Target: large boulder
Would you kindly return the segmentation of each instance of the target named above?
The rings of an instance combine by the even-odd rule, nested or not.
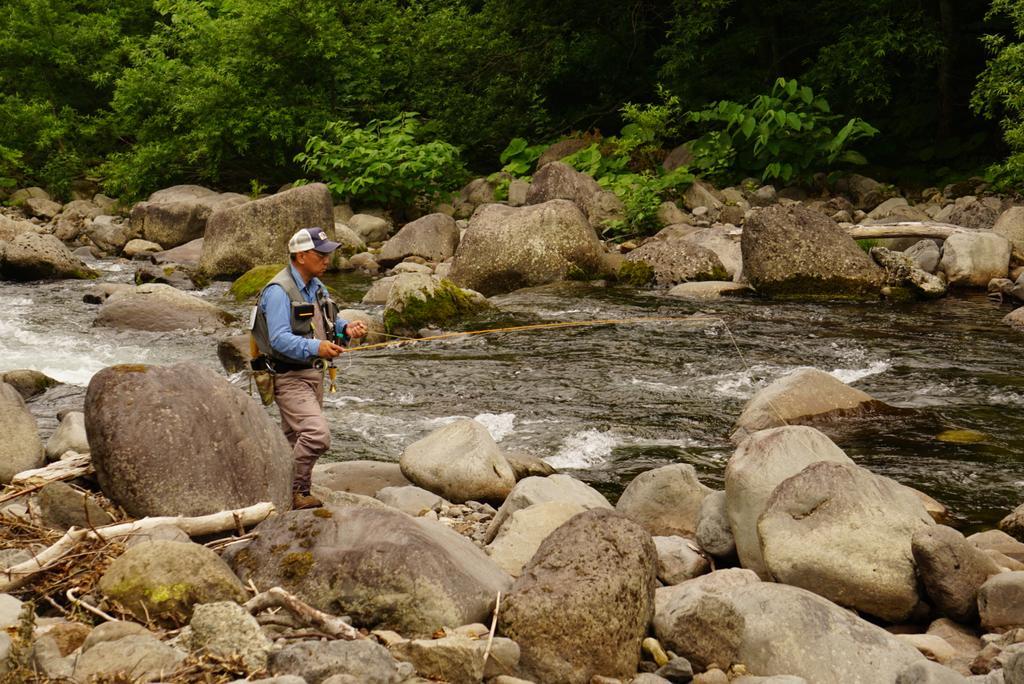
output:
[[[713,490],[701,483],[693,466],[689,464],[671,464],[643,472],[631,481],[620,497],[616,505],[617,511],[642,525],[651,534],[657,536],[669,536],[694,537],[698,526],[702,502]]]
[[[441,213],[433,213],[415,220],[402,227],[397,234],[385,242],[380,251],[377,261],[383,265],[391,265],[410,256],[418,256],[430,261],[439,262],[454,255],[459,242],[460,232],[453,218]]]
[[[554,161],[541,166],[533,177],[527,196],[527,205],[540,204],[558,199],[568,200],[576,204],[581,210],[586,211],[586,207],[593,195],[601,192],[601,188],[592,176],[581,172],[560,161]]]
[[[1024,626],[1024,570],[1000,573],[989,578],[978,590],[978,607],[982,627],[989,630],[1001,628]]]
[[[84,414],[79,411],[70,411],[62,418],[58,427],[46,442],[45,451],[47,458],[51,460],[57,460],[68,450],[80,453],[88,453],[90,449],[85,428]]]
[[[852,417],[891,409],[886,404],[874,399],[864,392],[851,387],[829,374],[814,368],[803,368],[795,371],[775,381],[757,393],[748,401],[735,425],[731,440],[738,442],[756,431],[788,424],[822,423],[846,417]]]
[[[256,400],[211,370],[185,362],[170,366],[122,365],[109,367],[92,376],[85,397],[85,418],[92,459],[102,491],[133,517],[169,515],[202,515],[271,500],[280,511],[290,508],[292,472],[291,450],[280,429]]]
[[[152,619],[162,623],[175,625],[187,622],[195,605],[220,601],[244,601],[248,597],[243,585],[217,553],[199,544],[161,540],[141,542],[129,548],[108,567],[101,578],[98,586],[103,595],[117,602],[140,620],[145,621]]]
[[[651,536],[637,524],[610,510],[589,510],[568,520],[544,541],[503,602],[499,618],[499,631],[520,645],[520,672],[533,681],[588,684],[595,675],[625,679],[634,676],[640,659],[640,643],[645,636],[654,608],[656,553]]]
[[[29,221],[14,218],[0,213],[0,242],[10,242],[18,235],[24,232],[37,232],[38,227],[33,223]]]
[[[207,222],[199,269],[209,277],[240,274],[257,265],[279,263],[288,253],[287,244],[290,237],[299,229],[319,226],[331,239],[334,231],[333,205],[329,189],[320,182],[291,189],[266,198],[231,207],[220,208],[212,212]]]
[[[487,309],[490,305],[479,293],[460,288],[449,279],[440,279],[425,273],[399,273],[388,290],[383,317],[384,326],[387,331],[413,337],[420,328],[430,325],[449,325],[461,318]]]
[[[256,528],[258,535],[251,545],[237,554],[233,561],[239,576],[262,587],[281,586],[321,610],[352,616],[355,625],[395,630],[406,635],[430,634],[439,628],[488,620],[498,592],[506,593],[512,579],[470,541],[436,521],[413,517],[385,507],[329,506],[319,511],[294,511],[269,518]]]
[[[41,467],[44,463],[44,448],[38,433],[36,421],[25,405],[22,395],[12,386],[4,382],[0,382],[0,432],[3,436],[0,446],[0,484],[9,484],[14,475],[22,471]]]
[[[691,241],[679,239],[653,239],[626,255],[626,261],[644,263],[652,269],[655,283],[660,286],[670,286],[685,282],[715,280],[724,280],[730,277],[716,253]]]
[[[98,277],[98,273],[88,267],[78,258],[55,236],[26,231],[18,234],[8,243],[3,253],[0,271],[4,279],[21,281],[51,279],[93,279]]]
[[[973,623],[978,617],[977,592],[989,577],[1000,572],[999,566],[980,550],[968,542],[958,530],[942,525],[919,528],[912,537],[912,551],[918,574],[932,606],[941,613],[961,623]]]
[[[138,681],[160,680],[163,675],[175,671],[186,657],[185,653],[166,644],[152,635],[148,634],[128,635],[116,640],[100,642],[91,648],[74,661],[74,681],[105,681],[116,680],[125,673],[130,673]]]
[[[812,591],[839,604],[891,621],[900,621],[909,618],[920,601],[910,540],[915,532],[934,523],[918,497],[898,483],[854,465],[819,461],[810,465],[780,484],[775,490],[758,522],[757,528],[767,573],[777,581]]]
[[[775,205],[758,211],[745,221],[741,244],[744,272],[749,283],[762,294],[773,297],[846,298],[860,299],[877,297],[883,280],[883,273],[847,233],[826,215],[795,204],[791,205]]]
[[[556,529],[571,518],[587,509],[575,502],[561,501],[550,501],[536,504],[517,511],[503,524],[494,541],[489,544],[486,549],[491,558],[513,577],[519,577],[522,573],[523,568],[535,554],[541,543]]]
[[[448,424],[406,447],[400,459],[401,472],[412,482],[453,502],[492,500],[503,501],[516,483],[514,472],[504,457],[501,450],[484,425],[472,419],[464,419]]]
[[[993,226],[992,232],[1005,238],[1010,241],[1013,247],[1018,251],[1024,253],[1024,206],[1014,206],[1009,208],[1000,215]]]
[[[939,269],[944,272],[951,287],[986,287],[992,278],[1005,278],[1008,274],[1011,252],[1011,242],[1001,235],[989,232],[962,232],[951,235],[944,242]]]
[[[725,506],[740,562],[742,566],[755,572],[763,579],[770,579],[762,554],[757,522],[776,488],[781,482],[797,474],[810,464],[825,461],[852,465],[853,461],[829,438],[814,428],[803,426],[785,426],[755,432],[744,440],[729,461],[725,471]]]
[[[739,579],[725,582],[715,576],[738,571],[724,570],[657,591],[654,627],[658,637],[664,645],[703,669],[713,662],[722,667],[741,662],[753,676],[796,675],[816,684],[875,684],[894,681],[905,668],[925,659],[920,653],[891,634],[827,600],[806,590],[780,584]]]
[[[474,213],[454,257],[450,277],[457,284],[483,293],[488,296],[520,288],[602,273],[606,269],[602,244],[580,209],[568,201],[560,199],[530,206],[512,207],[495,204],[484,205]]]
[[[256,680],[268,684],[399,684],[410,680],[410,666],[396,662],[386,648],[370,640],[357,639],[353,641],[301,641],[272,652],[270,660],[270,672],[275,676],[271,679]]]
[[[136,233],[148,240],[169,248],[177,247],[195,239],[203,237],[208,218],[215,209],[237,206],[248,201],[245,196],[233,193],[221,194],[206,188],[194,185],[183,185],[167,188],[153,193],[147,201],[135,204],[131,211],[131,223]]]
[[[578,504],[587,509],[613,507],[602,494],[588,485],[568,475],[562,474],[555,474],[548,476],[534,476],[525,478],[517,482],[499,509],[489,525],[484,541],[488,543],[494,540],[505,522],[517,511],[545,502],[554,501]]]
[[[693,230],[688,230],[680,235],[681,239],[694,243],[715,253],[721,262],[727,274],[729,279],[735,279],[742,271],[742,251],[740,241],[729,234],[729,228],[718,226]],[[671,226],[665,230],[672,230]]]
[[[934,216],[934,220],[941,223],[947,223],[965,227],[971,229],[988,231],[993,227],[1001,212],[1001,201],[995,197],[979,198],[973,195],[967,195],[958,198],[952,203],[945,206]]]
[[[402,487],[412,484],[401,472],[399,464],[374,461],[355,460],[342,462],[320,463],[314,466],[313,475],[314,484],[333,490],[372,496],[385,487]]]
[[[216,330],[235,320],[231,314],[204,300],[169,285],[158,283],[149,283],[112,295],[106,299],[93,322],[96,326],[149,331],[164,331],[184,329]]]

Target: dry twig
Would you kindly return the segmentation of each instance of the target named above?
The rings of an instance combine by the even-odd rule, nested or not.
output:
[[[335,638],[350,640],[365,638],[343,618],[323,612],[307,604],[294,595],[287,592],[280,587],[274,587],[257,595],[243,605],[252,614],[273,607],[280,607],[284,608],[301,621]]]

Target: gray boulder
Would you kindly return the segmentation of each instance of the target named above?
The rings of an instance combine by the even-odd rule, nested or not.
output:
[[[0,484],[9,484],[14,475],[22,471],[41,467],[44,463],[44,448],[38,433],[36,421],[25,405],[22,395],[12,385],[0,381],[0,432],[4,437],[0,444]]]
[[[602,190],[592,176],[578,171],[570,166],[559,161],[553,161],[540,167],[533,177],[527,196],[527,204],[533,205],[546,203],[552,200],[568,200],[576,204],[584,212],[592,197]]]
[[[211,303],[166,284],[158,283],[148,283],[132,289],[118,292],[108,297],[101,307],[94,321],[95,326],[150,331],[163,331],[189,329],[217,330],[234,321],[234,316]]]
[[[118,675],[125,676],[141,681],[159,680],[176,670],[185,658],[186,654],[165,644],[152,635],[128,635],[114,641],[105,641],[97,644],[84,653],[77,659],[74,670],[75,681],[95,681],[99,678],[114,678]]]
[[[203,652],[220,658],[240,657],[248,673],[257,672],[266,668],[272,644],[262,631],[258,622],[246,609],[234,602],[215,602],[195,606],[189,625],[191,629],[189,644],[190,650]]]
[[[765,566],[770,576],[777,581],[812,591],[839,604],[894,622],[908,619],[920,602],[910,541],[917,530],[935,524],[918,498],[898,483],[854,465],[819,461],[808,466],[777,486],[757,524]]]
[[[741,243],[744,275],[759,293],[772,297],[870,299],[877,298],[883,279],[883,273],[860,248],[829,216],[795,205],[775,205],[755,212],[745,223]]]
[[[932,606],[939,612],[948,616],[961,623],[974,623],[978,616],[978,591],[988,578],[1000,572],[999,567],[985,554],[967,541],[960,532],[944,525],[936,525],[917,529],[912,538],[912,551],[918,574]]]
[[[520,673],[536,681],[588,684],[595,675],[625,679],[633,676],[639,663],[640,646],[653,612],[656,554],[652,539],[639,525],[612,511],[590,510],[575,516],[558,528],[544,541],[503,602],[499,618],[499,632],[520,644]]]
[[[41,488],[36,497],[37,511],[40,519],[45,526],[62,531],[66,530],[73,526],[81,528],[95,528],[115,522],[113,517],[96,502],[95,498],[62,482],[52,482]]]
[[[50,436],[45,445],[45,453],[47,458],[51,460],[59,459],[61,455],[70,450],[80,453],[88,453],[90,449],[85,428],[84,414],[79,411],[69,411],[62,419],[56,431]]]
[[[1024,253],[1024,206],[1014,206],[1001,213],[993,226],[992,232],[1005,238],[1011,242],[1012,246],[1020,252]]]
[[[853,461],[829,438],[814,428],[803,426],[785,426],[756,432],[742,442],[727,464],[725,472],[725,505],[739,560],[743,567],[754,571],[763,579],[770,578],[762,554],[760,537],[757,530],[757,522],[776,488],[781,482],[797,474],[807,466],[820,461],[826,461],[853,465]]]
[[[726,280],[729,276],[716,253],[693,242],[680,239],[651,239],[625,256],[627,262],[637,262],[647,264],[653,271],[655,283],[660,286],[670,286],[685,282],[696,281],[717,281]]]
[[[194,607],[198,604],[226,601],[242,602],[248,598],[244,587],[225,562],[213,551],[199,544],[159,540],[154,540],[135,545],[128,549],[109,566],[101,578],[98,587],[104,596],[119,603],[141,621],[155,620],[166,625],[177,625],[185,623],[190,619]]]
[[[727,571],[720,571],[682,584],[657,590],[654,630],[664,645],[703,669],[712,663],[743,663],[751,674],[765,676],[787,674],[801,677],[815,684],[876,684],[895,681],[900,672],[913,664],[925,660],[921,654],[884,630],[819,596],[800,588],[767,582],[732,581],[715,583],[707,581]],[[697,591],[687,586],[701,582]]]
[[[125,244],[122,252],[125,257],[131,259],[135,259],[141,257],[146,257],[164,251],[163,247],[157,243],[146,240],[136,238],[129,241]]]
[[[694,466],[687,464],[672,464],[643,472],[631,481],[620,497],[615,507],[617,511],[642,525],[651,535],[668,536],[675,535],[692,538],[696,533],[702,502],[713,490],[699,482]]]
[[[367,496],[375,496],[377,492],[386,487],[401,487],[413,484],[402,473],[398,463],[358,460],[341,462],[319,463],[314,467],[313,480],[315,484],[333,490],[359,494]]]
[[[243,274],[254,266],[279,263],[288,253],[287,244],[290,237],[299,229],[319,226],[331,239],[334,231],[333,206],[330,191],[320,182],[291,189],[266,198],[231,207],[221,207],[212,212],[207,222],[199,269],[207,277]]]
[[[135,518],[150,515],[202,515],[271,500],[280,511],[290,508],[292,467],[291,452],[282,432],[258,402],[212,370],[186,363],[167,366],[123,365],[108,367],[92,377],[85,398],[85,422],[94,464],[102,491]]]
[[[517,482],[493,518],[487,531],[485,542],[490,543],[495,539],[499,531],[511,515],[518,511],[543,502],[554,501],[576,503],[587,509],[598,508],[613,508],[602,494],[588,485],[568,475],[555,474],[544,477],[537,476],[525,478]]]
[[[410,481],[453,502],[460,503],[470,500],[504,500],[516,483],[513,471],[486,427],[474,420],[457,420],[441,428],[405,448],[400,460],[401,471]]]
[[[579,208],[565,200],[553,200],[545,203],[515,208],[496,204],[484,205],[474,213],[454,257],[450,277],[456,284],[478,291],[488,296],[520,288],[560,281],[575,277],[591,277],[606,270],[603,248],[596,234]]]
[[[944,243],[939,269],[945,273],[950,287],[986,287],[992,278],[1004,278],[1008,274],[1011,252],[1011,243],[1006,237],[992,233],[972,232],[955,233],[946,239]]]
[[[320,684],[336,677],[350,675],[350,682],[362,684],[400,684],[411,674],[409,666],[397,663],[383,646],[368,640],[349,641],[304,641],[288,646],[271,654],[270,671],[276,676],[291,675],[300,677],[309,684]]]
[[[904,250],[904,253],[912,259],[917,267],[926,272],[932,274],[936,272],[941,256],[941,252],[934,240],[925,239],[917,242],[913,245]]]
[[[915,663],[900,673],[895,684],[967,684],[967,679],[957,672],[936,662],[924,661]]]
[[[978,607],[982,627],[990,631],[999,628],[1024,626],[1024,571],[1003,572],[991,577],[978,590]]]
[[[519,577],[522,573],[523,568],[535,554],[543,541],[556,529],[572,517],[588,509],[578,503],[566,501],[548,501],[529,506],[514,512],[503,524],[496,537],[486,548],[490,558],[513,577]]]
[[[101,215],[92,220],[86,227],[85,233],[89,241],[101,251],[112,254],[120,254],[126,244],[139,235],[131,224],[119,217]]]
[[[933,217],[937,222],[953,224],[971,229],[988,231],[992,229],[1001,212],[1001,201],[997,198],[991,197],[981,198],[971,195],[959,197],[952,203],[944,207]]]
[[[657,578],[666,585],[678,584],[710,572],[711,564],[708,558],[692,540],[677,536],[653,536],[657,552]]]
[[[831,421],[891,410],[885,403],[873,399],[870,395],[851,387],[829,374],[817,369],[803,367],[775,381],[757,393],[748,401],[736,423],[731,438],[736,443],[756,431],[788,424],[826,423]]]
[[[162,264],[167,263],[176,264],[194,269],[198,268],[199,262],[202,254],[205,238],[198,238],[178,247],[162,251],[155,254],[151,255],[150,259],[155,264]]]
[[[506,593],[512,579],[467,539],[443,525],[424,518],[414,518],[386,507],[330,506],[318,512],[294,511],[267,519],[256,528],[260,536],[232,559],[241,578],[254,580],[258,586],[282,586],[321,610],[352,616],[355,625],[396,630],[403,634],[430,634],[440,627],[485,621],[489,618],[497,592]]]
[[[356,236],[365,243],[379,243],[385,241],[390,233],[391,227],[390,223],[382,217],[366,214],[356,214],[349,219],[347,224]]]
[[[20,281],[68,279],[96,279],[99,274],[88,267],[77,257],[55,236],[38,234],[33,232],[21,232],[8,242],[2,256],[2,267],[0,271],[4,279]]]
[[[131,221],[134,231],[145,239],[168,248],[176,247],[195,239],[203,237],[209,217],[215,209],[241,205],[249,201],[245,196],[233,193],[221,194],[201,186],[184,185],[167,188],[153,193],[147,201],[135,204],[131,211]]]
[[[378,257],[378,262],[386,266],[399,262],[410,256],[418,256],[430,261],[439,262],[454,255],[459,243],[460,232],[453,218],[441,213],[433,213],[415,220],[402,227],[397,234],[385,242]]]
[[[736,555],[736,545],[728,515],[726,491],[713,491],[702,502],[699,514],[699,520],[696,533],[696,540],[701,548],[708,553],[718,558],[728,558]]]
[[[885,271],[885,284],[892,287],[901,287],[906,288],[923,298],[936,298],[946,294],[946,285],[942,279],[918,267],[914,259],[905,253],[892,251],[884,247],[871,247],[869,256]]]
[[[397,277],[398,276],[387,276],[374,281],[361,300],[362,304],[377,305],[381,305],[386,304],[388,297]]]

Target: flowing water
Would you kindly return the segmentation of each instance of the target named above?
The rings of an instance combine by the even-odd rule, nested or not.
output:
[[[1024,499],[1024,357],[1019,353],[1022,337],[999,322],[1008,310],[976,294],[914,304],[783,303],[749,300],[694,303],[626,289],[566,285],[517,292],[493,299],[500,311],[470,324],[476,328],[576,320],[703,315],[700,319],[474,336],[341,357],[338,391],[325,399],[334,442],[327,460],[397,460],[405,446],[459,416],[481,420],[505,449],[530,452],[615,497],[632,477],[647,469],[674,462],[692,463],[706,485],[721,488],[724,466],[734,450],[728,433],[747,400],[760,388],[798,367],[815,366],[887,403],[916,410],[913,414],[863,420],[833,437],[858,463],[929,493],[952,509],[957,524],[968,531],[990,526]],[[120,332],[91,326],[97,308],[81,301],[93,283],[66,282],[0,285],[0,371],[32,367],[66,383],[30,403],[44,436],[54,429],[58,409],[81,409],[89,377],[108,364],[132,362],[163,364],[189,360],[217,369],[216,334]],[[337,276],[328,280],[344,301],[358,302],[371,281],[360,276]],[[126,261],[102,261],[91,264],[103,271],[105,281],[128,282],[135,268]],[[226,297],[226,283],[216,283],[199,295],[244,317],[245,310]],[[983,432],[981,442],[951,444],[936,437],[951,428]]]

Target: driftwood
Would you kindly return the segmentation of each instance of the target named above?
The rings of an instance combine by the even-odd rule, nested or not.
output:
[[[0,592],[6,592],[22,586],[31,576],[48,568],[65,556],[81,541],[91,539],[106,541],[163,525],[174,525],[190,536],[210,534],[259,523],[276,510],[271,502],[263,502],[241,509],[224,511],[204,516],[191,517],[173,516],[151,517],[89,529],[71,528],[55,543],[31,559],[5,569],[0,569],[0,577],[7,578],[0,581]]]
[[[924,239],[937,239],[944,240],[956,233],[967,233],[980,232],[956,225],[940,223],[912,222],[902,222],[891,224],[865,225],[856,225],[847,229],[848,234],[855,239],[872,239],[914,237]]]
[[[11,481],[11,485],[38,485],[80,477],[94,472],[89,454],[80,454],[73,452],[67,452],[73,455],[51,463],[45,467],[23,471],[14,475]]]
[[[318,630],[335,638],[350,640],[365,638],[343,618],[323,612],[307,604],[294,595],[287,592],[280,587],[275,587],[256,595],[243,605],[251,613],[255,613],[274,607],[280,607],[285,609],[302,622],[311,626]]]

